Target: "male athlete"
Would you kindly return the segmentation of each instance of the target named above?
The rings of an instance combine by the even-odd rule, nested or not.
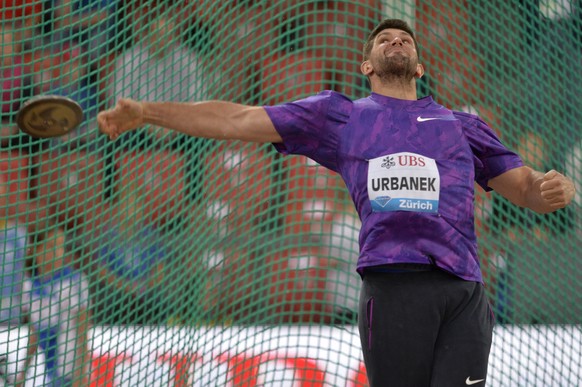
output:
[[[276,106],[253,107],[220,101],[192,103],[142,102],[122,98],[115,108],[101,113],[98,118],[101,131],[113,139],[145,124],[163,126],[192,136],[272,143],[282,153],[304,155],[342,175],[362,222],[358,271],[363,279],[359,311],[359,330],[370,386],[431,386],[484,385],[492,337],[493,317],[486,298],[479,265],[473,219],[474,181],[487,190],[493,189],[515,204],[544,214],[569,205],[575,191],[571,180],[556,171],[538,172],[524,165],[518,156],[503,146],[492,130],[476,116],[447,109],[428,97],[417,100],[416,80],[423,76],[423,66],[419,63],[414,32],[402,20],[385,20],[376,27],[365,44],[361,71],[369,80],[372,92],[369,97],[353,101],[334,91],[324,91],[312,97]]]

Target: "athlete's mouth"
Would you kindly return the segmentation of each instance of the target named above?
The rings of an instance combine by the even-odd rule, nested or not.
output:
[[[388,56],[400,54],[401,55],[406,55],[406,51],[402,48],[398,47],[394,48],[392,48],[385,51],[385,55]]]

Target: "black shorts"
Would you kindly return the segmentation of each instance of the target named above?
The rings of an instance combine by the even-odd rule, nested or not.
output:
[[[388,272],[364,272],[359,311],[359,329],[364,359],[370,386],[425,387],[484,386],[492,337],[494,319],[482,284],[463,280],[437,268],[425,270],[408,270]]]

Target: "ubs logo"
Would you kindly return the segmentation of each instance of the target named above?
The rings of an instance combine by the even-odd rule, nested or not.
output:
[[[381,167],[384,168],[389,169],[394,166],[396,165],[392,156],[387,156],[389,157],[385,157],[382,161]]]
[[[421,167],[425,167],[426,165],[425,159],[423,157],[414,155],[410,155],[404,154],[406,155],[399,155],[398,158],[398,165],[403,166]]]

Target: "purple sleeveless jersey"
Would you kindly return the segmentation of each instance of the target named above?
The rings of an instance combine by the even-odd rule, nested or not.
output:
[[[340,93],[325,91],[315,96],[285,104],[264,107],[284,142],[275,146],[280,153],[304,155],[340,174],[345,182],[362,222],[359,240],[360,252],[357,269],[361,272],[365,267],[396,263],[431,263],[466,280],[483,282],[477,254],[477,244],[474,226],[474,181],[488,191],[488,180],[523,164],[519,157],[504,147],[491,129],[475,115],[450,110],[436,103],[429,97],[414,101],[396,99],[373,93],[369,97],[353,101]]]

